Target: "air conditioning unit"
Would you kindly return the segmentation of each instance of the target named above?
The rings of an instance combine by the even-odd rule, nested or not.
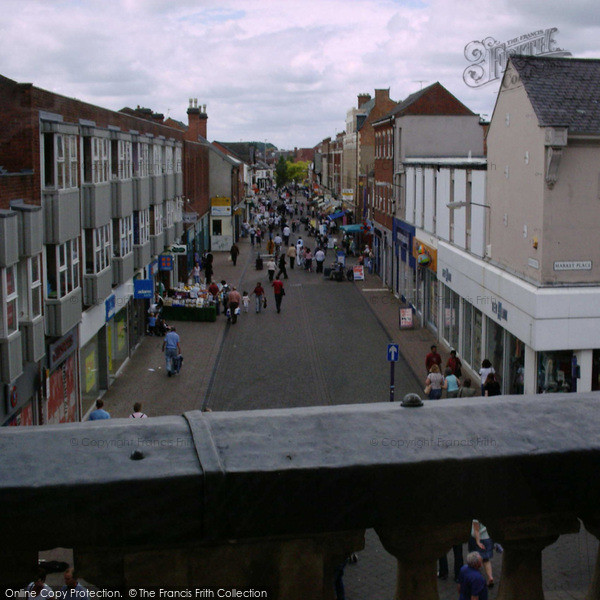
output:
[[[486,245],[485,253],[485,257],[487,258],[491,258],[492,247],[491,244],[487,244],[489,245]]]

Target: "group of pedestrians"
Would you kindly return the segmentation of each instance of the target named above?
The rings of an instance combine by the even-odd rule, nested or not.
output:
[[[436,345],[432,345],[430,350],[425,359],[427,374],[424,391],[430,400],[440,399],[445,391],[446,398],[463,397],[471,397],[477,395],[477,390],[473,387],[471,378],[467,376],[462,379],[462,363],[457,355],[456,350],[452,349],[445,367],[442,373],[442,359]],[[486,358],[482,363],[479,373],[481,380],[481,395],[487,397],[501,394],[501,387],[490,361]]]

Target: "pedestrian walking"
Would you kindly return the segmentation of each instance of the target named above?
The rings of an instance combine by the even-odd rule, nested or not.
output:
[[[200,266],[198,262],[196,262],[192,270],[192,275],[194,283],[200,283],[200,273],[201,271]]]
[[[255,239],[256,231],[254,227],[251,227],[249,231],[251,243],[251,247],[255,245]]]
[[[223,312],[226,316],[227,314],[228,302],[229,296],[229,292],[230,290],[228,285],[225,280],[221,280],[221,300],[223,308]]]
[[[259,247],[261,247],[262,241],[262,232],[260,228],[257,228],[255,233],[256,245]]]
[[[458,583],[460,572],[464,564],[463,553],[463,543],[452,546],[454,561],[453,572],[454,570],[454,581]],[[438,559],[439,561],[438,578],[444,580],[448,579],[449,569],[447,553]]]
[[[444,375],[446,383],[446,398],[454,398],[458,396],[459,388],[459,382],[457,377],[453,373],[451,368],[446,368]]]
[[[482,362],[481,368],[479,371],[481,382],[481,396],[485,395],[484,392],[484,385],[486,381],[489,374],[495,374],[495,371],[490,360],[486,358]]]
[[[277,313],[281,313],[281,305],[282,299],[285,294],[284,284],[280,279],[276,279],[272,282],[272,286],[274,290],[275,301],[276,305]]]
[[[485,580],[480,571],[482,564],[482,560],[480,556],[477,552],[471,552],[467,555],[466,564],[461,569],[458,577],[459,589],[459,600],[473,600],[474,598],[480,600],[487,600],[488,594]]]
[[[425,382],[425,392],[428,396],[430,400],[438,400],[442,397],[442,392],[446,387],[447,385],[443,377],[440,372],[438,364],[433,364]]]
[[[475,396],[476,392],[475,388],[472,387],[472,382],[470,378],[466,378],[463,382],[458,392],[457,397],[471,397]]]
[[[63,576],[65,583],[61,588],[61,593],[60,597],[66,599],[75,598],[79,599],[83,598],[84,599],[89,598],[89,591],[78,582],[78,575],[73,567],[66,569]]]
[[[288,276],[286,266],[286,258],[284,254],[281,254],[281,255],[278,262],[279,270],[276,275],[276,278],[279,279],[280,275],[283,274],[285,279],[288,279]]]
[[[208,288],[208,292],[210,296],[209,301],[210,305],[214,305],[216,309],[216,315],[219,316],[220,312],[220,301],[219,297],[220,293],[220,288],[216,282],[212,282]]]
[[[276,268],[276,264],[272,257],[270,258],[266,266],[268,273],[270,283],[271,282],[272,282],[274,277]]]
[[[451,369],[453,374],[459,379],[462,375],[462,363],[457,356],[456,350],[452,349],[450,352],[450,356],[447,362],[446,367]]]
[[[312,254],[311,250],[308,247],[304,249],[304,262],[305,268],[308,272],[312,272]]]
[[[91,412],[88,418],[89,421],[102,420],[111,418],[110,413],[103,409],[104,402],[101,398],[96,401],[96,409]]]
[[[141,411],[142,405],[140,402],[136,402],[133,406],[133,412],[131,413],[129,418],[135,418],[133,419],[143,418],[147,418],[147,415]]]
[[[293,244],[288,247],[287,253],[286,253],[289,260],[290,269],[293,270],[296,257],[296,248]]]
[[[236,266],[238,256],[240,252],[240,251],[238,247],[235,243],[230,247],[230,252],[231,260],[234,266]]]
[[[162,349],[165,353],[166,367],[168,378],[177,373],[175,362],[175,359],[181,354],[180,345],[180,340],[179,336],[176,332],[176,328],[172,327],[170,331],[167,333],[163,342]]]
[[[252,293],[255,297],[256,307],[256,313],[260,313],[263,307],[266,308],[266,302],[265,291],[260,282],[258,282]]]
[[[500,383],[497,381],[495,373],[488,373],[487,377],[483,386],[483,396],[488,397],[496,396],[501,394],[501,390]]]
[[[322,248],[318,247],[320,248],[315,252],[314,258],[316,266],[316,273],[323,273],[323,267],[325,259],[325,254]]]
[[[485,526],[477,519],[473,519],[468,546],[470,552],[477,552],[481,558],[486,575],[488,588],[492,588],[494,585],[491,560],[493,557],[493,550],[494,544]]]
[[[244,313],[248,313],[250,299],[247,291],[244,291],[242,297],[242,301],[244,308]]]
[[[237,317],[240,310],[241,296],[234,285],[229,293],[228,306],[230,317],[231,324],[235,324],[237,321]]]
[[[430,353],[428,353],[425,359],[425,365],[428,374],[431,370],[431,368],[434,364],[441,368],[442,361],[441,357],[437,351],[437,345],[432,345],[430,349]]]
[[[287,247],[289,244],[290,233],[290,228],[288,225],[285,225],[282,232],[283,236],[283,242]]]

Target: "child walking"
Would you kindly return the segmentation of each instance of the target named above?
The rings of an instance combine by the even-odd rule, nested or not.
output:
[[[250,302],[249,296],[247,291],[244,291],[243,293],[242,300],[244,308],[244,312],[247,313],[248,313],[249,302]]]

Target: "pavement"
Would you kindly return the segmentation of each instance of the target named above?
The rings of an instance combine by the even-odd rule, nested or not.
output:
[[[145,337],[104,396],[105,408],[114,417],[128,417],[136,401],[142,402],[142,410],[150,417],[203,409],[233,410],[337,403],[387,401],[389,394],[389,365],[385,358],[386,343],[399,343],[401,359],[396,366],[396,400],[400,400],[405,392],[416,392],[422,396],[426,373],[424,361],[432,343],[437,345],[445,366],[450,351],[426,329],[399,330],[399,312],[402,304],[382,283],[377,275],[367,274],[364,281],[338,283],[325,281],[320,275],[290,270],[281,314],[275,313],[273,298],[265,270],[259,273],[254,270],[255,251],[247,237],[237,243],[241,251],[235,267],[226,253],[214,253],[214,279],[251,291],[259,278],[267,291],[269,306],[266,313],[254,314],[252,300],[249,314],[241,314],[236,325],[229,325],[221,315],[215,323],[176,322],[184,357],[182,372],[176,377],[166,377],[162,347],[163,337]],[[593,573],[598,545],[597,540],[584,530],[578,534],[562,537],[543,554],[544,586],[552,600],[583,599]],[[346,600],[389,600],[395,596],[396,560],[383,549],[375,532],[369,529],[366,534],[366,549],[358,554],[358,562],[345,567]],[[440,600],[456,599],[456,585],[451,579],[439,582]],[[495,580],[500,579],[502,555],[496,554],[493,563]],[[490,591],[490,600],[496,598],[498,585]],[[449,563],[452,574],[453,559],[450,552]]]

